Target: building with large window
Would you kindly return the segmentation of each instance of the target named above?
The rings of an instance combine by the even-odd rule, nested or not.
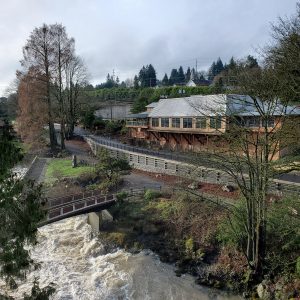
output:
[[[259,132],[266,128],[271,131],[275,126],[280,126],[280,122],[282,114],[290,114],[294,116],[300,116],[300,109],[293,107],[285,107],[278,102],[274,107],[270,107],[260,101],[256,102],[251,97],[242,95],[199,95],[195,96],[181,98],[161,99],[157,102],[152,103],[147,106],[147,111],[140,114],[129,115],[127,123],[129,130],[130,137],[145,140],[150,143],[155,144],[175,150],[186,150],[199,151],[213,149],[211,148],[225,147],[224,140],[220,138],[233,124],[249,128],[254,132]]]

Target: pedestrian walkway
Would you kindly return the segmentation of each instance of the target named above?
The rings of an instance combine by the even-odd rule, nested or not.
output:
[[[35,182],[39,184],[42,183],[45,175],[46,170],[46,166],[48,162],[49,159],[48,158],[44,158],[36,157],[33,162],[25,176],[26,179],[34,180]]]

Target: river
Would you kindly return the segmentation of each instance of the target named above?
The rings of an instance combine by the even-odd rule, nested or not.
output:
[[[58,300],[121,300],[125,299],[140,300],[183,300],[187,299],[192,300],[197,299],[236,300],[241,298],[237,296],[231,296],[194,284],[194,278],[188,275],[180,277],[175,276],[173,266],[162,263],[151,251],[144,251],[138,254],[131,254],[123,250],[107,253],[104,246],[92,233],[90,225],[88,225],[86,215],[67,219],[41,228],[38,234],[38,244],[31,249],[31,257],[37,262],[41,263],[41,268],[28,274],[26,282],[19,285],[18,290],[10,294],[17,299],[21,299],[24,292],[29,293],[34,277],[39,277],[40,286],[44,286],[53,281],[56,285],[56,292],[53,299]],[[0,290],[4,289],[4,285],[0,283]]]

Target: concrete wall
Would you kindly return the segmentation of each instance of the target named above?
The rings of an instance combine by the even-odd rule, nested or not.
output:
[[[224,172],[213,168],[208,168],[189,164],[167,159],[139,153],[137,153],[104,145],[97,143],[91,139],[86,137],[85,139],[90,146],[94,154],[97,154],[101,147],[106,148],[114,157],[121,158],[128,160],[132,167],[141,170],[152,172],[178,176],[195,181],[220,184],[229,184],[234,185],[234,182],[230,176]],[[284,193],[289,194],[295,194],[300,195],[300,183],[293,183],[280,180],[272,180],[269,187],[270,192],[278,194]]]
[[[112,103],[111,106],[108,102],[108,104],[95,111],[95,116],[100,117],[104,119],[111,119],[111,115],[113,120],[121,120],[126,119],[130,112],[132,105],[128,103],[122,104],[118,104]]]

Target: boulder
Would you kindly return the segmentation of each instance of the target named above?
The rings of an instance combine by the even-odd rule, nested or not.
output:
[[[196,182],[194,182],[190,184],[189,183],[188,188],[194,190],[198,188],[199,186],[200,185]]]
[[[222,190],[226,192],[233,192],[234,191],[234,187],[231,185],[224,185],[223,187],[222,185]]]
[[[257,288],[257,293],[260,299],[266,300],[270,300],[273,299],[272,293],[269,291],[268,287],[265,283],[264,281],[258,285]]]

